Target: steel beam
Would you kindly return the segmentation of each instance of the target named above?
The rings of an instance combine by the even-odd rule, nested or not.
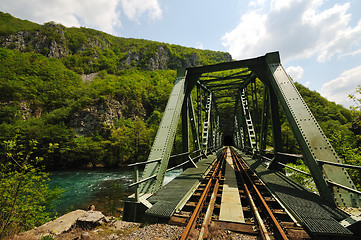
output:
[[[140,193],[153,193],[161,188],[163,183],[165,174],[172,148],[181,111],[185,96],[186,88],[186,68],[178,69],[177,77],[175,82],[159,127],[148,159],[150,161],[161,158],[161,162],[153,162],[146,165],[141,179],[147,178],[157,173],[157,177],[144,183],[140,187]]]
[[[317,187],[322,198],[331,204],[334,204],[334,199],[339,206],[347,206],[360,207],[360,199],[357,194],[351,193],[346,190],[326,184],[326,179],[336,182],[352,189],[356,189],[348,174],[345,169],[329,165],[319,166],[316,159],[325,159],[331,162],[339,163],[341,162],[333,148],[305,102],[280,63],[279,56],[270,56],[270,59],[266,56],[265,60],[269,71],[269,79],[273,89],[283,108],[287,118],[302,150],[305,162],[310,170]]]
[[[182,152],[188,152],[189,150],[189,124],[188,117],[189,119],[188,102],[188,98],[186,97],[185,96],[184,101],[182,107],[182,113],[181,111],[182,117]],[[187,156],[184,158],[187,159]]]
[[[269,104],[270,106],[269,97],[269,91],[267,87],[265,85],[263,88],[263,96],[262,111],[261,120],[260,137],[259,142],[260,150],[260,154],[263,155],[263,152],[266,148],[267,142],[268,124],[269,116]]]
[[[195,113],[193,105],[193,103],[191,95],[188,95],[188,106],[189,118],[192,132],[193,142],[195,150],[200,150],[201,148],[200,144],[199,137],[196,125]]]
[[[211,109],[220,103],[212,100],[213,96],[211,88],[215,91],[233,86],[240,91],[245,88],[257,76],[263,83],[269,93],[264,95],[261,124],[257,129],[261,131],[258,139],[253,139],[256,135],[246,97],[244,91],[239,93],[236,99],[235,122],[233,126],[234,137],[238,138],[235,143],[244,147],[248,142],[253,151],[257,151],[259,145],[264,150],[268,123],[271,119],[273,136],[274,152],[282,152],[281,137],[281,127],[279,119],[279,103],[283,109],[303,153],[305,162],[309,168],[321,196],[326,201],[332,205],[335,200],[339,206],[361,206],[359,196],[328,182],[336,182],[350,189],[356,189],[345,169],[327,164],[319,166],[317,159],[325,160],[330,162],[339,163],[340,161],[309,109],[281,65],[278,52],[267,54],[261,57],[206,66],[183,69],[178,71],[176,80],[161,123],[143,174],[141,179],[146,179],[156,175],[157,177],[140,185],[140,193],[152,193],[161,188],[172,148],[182,108],[184,114],[182,114],[184,151],[189,149],[188,142],[189,136],[188,117],[190,120],[193,138],[197,138],[198,132],[202,131],[202,148],[207,151],[211,141],[213,146],[217,146],[220,137],[217,111]],[[196,83],[199,87],[198,96],[201,101],[200,90],[204,90],[208,94],[204,117],[201,113],[201,102],[198,106],[199,127],[203,119],[203,129],[196,130],[194,111],[190,94]],[[234,69],[246,69],[224,77],[200,80],[201,74],[229,70]],[[211,85],[206,82],[224,81],[229,81]],[[257,95],[252,95],[253,103],[257,102]],[[241,79],[242,81],[230,81],[232,79]],[[275,155],[275,162],[279,156]],[[156,162],[155,159],[162,159]],[[253,85],[253,94],[255,89]]]

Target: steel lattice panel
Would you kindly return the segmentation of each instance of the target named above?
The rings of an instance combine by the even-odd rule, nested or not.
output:
[[[243,156],[246,161],[249,165],[266,184],[266,185],[298,220],[314,235],[320,235],[351,236],[353,233],[339,224],[337,220],[340,220],[349,216],[347,214],[334,207],[325,205],[321,198],[317,195],[308,191],[300,185],[288,178],[282,173],[277,171],[269,170],[258,161]]]
[[[199,184],[205,173],[210,166],[212,162],[216,159],[216,155],[209,155],[207,159],[203,159],[197,163],[198,168],[189,168],[182,173],[177,177],[170,182],[153,195],[148,201],[154,204],[151,208],[146,211],[147,214],[159,217],[166,218],[170,218],[171,216],[184,201],[188,200],[188,199]]]

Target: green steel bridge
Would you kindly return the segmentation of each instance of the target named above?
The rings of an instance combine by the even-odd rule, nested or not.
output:
[[[355,235],[349,230],[358,226],[358,219],[339,210],[344,207],[361,208],[360,195],[345,168],[361,169],[361,167],[342,164],[339,158],[308,107],[282,66],[278,52],[272,52],[260,57],[205,66],[178,69],[173,88],[149,156],[146,162],[133,164],[136,174],[136,182],[130,185],[135,188],[135,193],[125,202],[124,219],[136,221],[152,218],[156,221],[167,220],[184,205],[202,178],[203,174],[216,158],[216,152],[226,146],[232,146],[247,162],[249,166],[262,180],[272,193],[301,225],[305,225],[311,236],[334,236],[336,240],[341,236],[351,237]],[[284,115],[297,141],[302,154],[285,153],[282,144],[280,112]],[[298,185],[284,175],[284,167],[312,178],[318,193],[312,193]],[[188,172],[163,187],[165,172],[186,165]],[[306,173],[285,164],[301,158],[311,172]],[[174,154],[175,137],[178,133],[182,140],[182,153]],[[144,165],[142,176],[138,177],[138,166]]]

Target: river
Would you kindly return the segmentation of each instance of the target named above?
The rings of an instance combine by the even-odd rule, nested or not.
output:
[[[133,190],[129,190],[125,187],[134,182],[134,173],[133,169],[125,168],[120,168],[116,169],[98,169],[66,171],[58,171],[50,173],[50,187],[57,186],[63,188],[65,191],[60,199],[54,202],[54,206],[51,211],[61,215],[67,212],[77,209],[82,209],[86,210],[90,204],[95,205],[96,209],[108,215],[118,216],[123,206],[122,200],[132,193]],[[164,184],[166,184],[181,173],[182,169],[176,169],[166,173]]]

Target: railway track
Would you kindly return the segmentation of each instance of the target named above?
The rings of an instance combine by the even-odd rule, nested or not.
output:
[[[168,223],[186,226],[183,234],[180,239],[205,239],[210,238],[215,230],[230,230],[237,233],[263,239],[311,239],[305,230],[300,226],[296,222],[273,196],[259,178],[249,169],[247,165],[237,154],[231,147],[226,147],[215,162],[207,175],[181,210],[175,213]]]

